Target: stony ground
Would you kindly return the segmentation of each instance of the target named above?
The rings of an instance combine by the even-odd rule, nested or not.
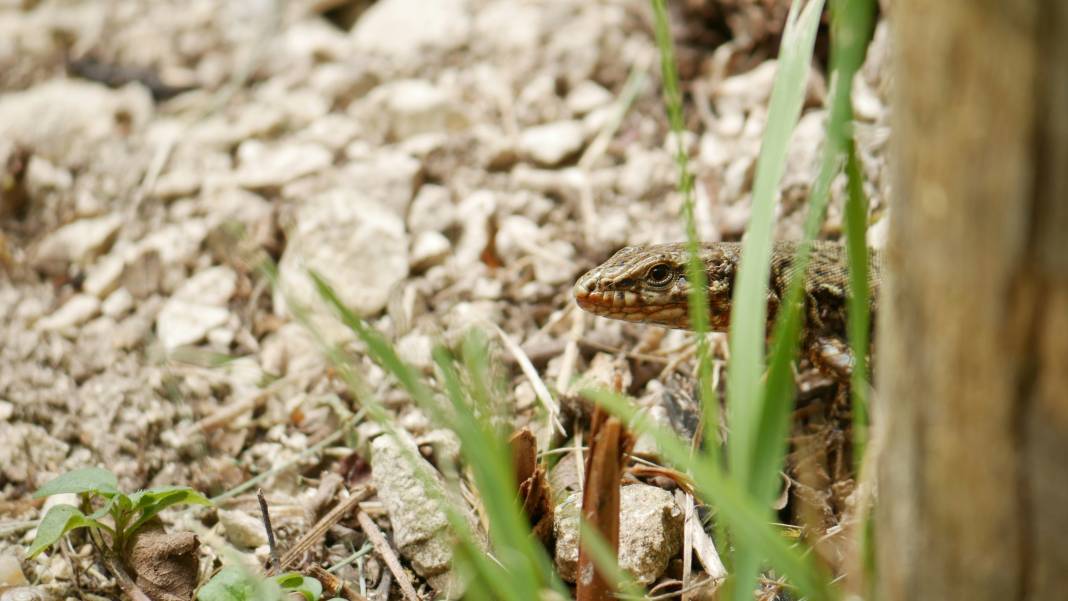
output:
[[[113,580],[83,547],[26,560],[24,549],[44,508],[29,493],[55,475],[85,465],[107,466],[127,489],[182,483],[217,496],[260,474],[282,468],[263,481],[283,546],[305,532],[338,497],[367,481],[365,465],[392,455],[382,442],[370,453],[375,428],[363,422],[348,439],[334,433],[359,408],[293,310],[302,304],[324,314],[305,273],[310,267],[327,276],[345,302],[393,341],[403,356],[431,375],[430,349],[436,340],[456,341],[470,325],[495,324],[522,349],[554,396],[565,396],[574,375],[608,368],[624,375],[634,396],[649,398],[688,389],[692,366],[685,355],[689,334],[594,319],[578,310],[569,296],[574,278],[623,245],[682,240],[671,143],[660,99],[658,64],[648,5],[640,1],[421,0],[250,2],[115,0],[54,1],[5,0],[0,8],[0,558],[55,597],[119,596]],[[687,143],[697,175],[698,227],[704,239],[738,239],[747,225],[752,177],[774,71],[773,57],[782,2],[679,2],[675,16],[689,106]],[[872,244],[881,244],[889,179],[885,164],[888,131],[885,28],[881,25],[855,95],[860,150],[873,208]],[[220,510],[167,515],[167,526],[198,533],[200,570],[205,577],[233,547],[261,562],[267,556],[253,496],[247,491],[220,502]],[[778,236],[795,238],[819,157],[826,89],[821,62],[815,70],[783,183]],[[367,384],[425,448],[451,442],[350,342]],[[508,400],[545,442],[549,438],[534,384],[503,351],[509,374]],[[405,537],[403,503],[375,473],[378,490],[362,506],[396,540]],[[353,522],[336,526],[308,557],[327,566],[362,546],[366,537]],[[378,555],[338,572],[351,582],[365,581],[373,598],[402,598]],[[424,595],[441,583],[401,539],[393,541]],[[348,341],[345,330],[318,313],[313,319],[331,341]],[[280,288],[273,288],[256,263],[266,255],[277,263]],[[840,235],[841,199],[835,199],[825,227],[827,238]],[[653,493],[632,502],[647,509],[664,500]]]

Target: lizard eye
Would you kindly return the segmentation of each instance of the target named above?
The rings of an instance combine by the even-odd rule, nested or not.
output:
[[[673,273],[671,268],[669,265],[661,263],[651,267],[647,273],[646,278],[650,284],[657,285],[665,285],[671,280]]]

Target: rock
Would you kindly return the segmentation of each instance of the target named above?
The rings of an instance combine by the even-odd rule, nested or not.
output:
[[[73,182],[73,177],[69,170],[57,167],[41,156],[35,155],[30,158],[27,168],[25,186],[32,196],[38,196],[49,190],[65,191],[71,189]]]
[[[166,201],[195,195],[201,187],[202,176],[193,170],[185,169],[181,169],[161,174],[154,184],[153,191],[156,197]]]
[[[386,116],[390,139],[403,140],[420,134],[441,132],[456,131],[466,126],[466,120],[458,110],[456,101],[449,93],[425,80],[417,79],[410,79],[391,82],[380,86],[371,92],[367,101],[377,113]]]
[[[100,260],[89,269],[83,285],[83,291],[102,299],[116,289],[122,276],[125,266],[125,262],[121,257],[109,255]]]
[[[447,52],[460,47],[467,42],[471,28],[470,18],[466,0],[436,0],[429,2],[422,0],[380,0],[368,9],[361,17],[352,30],[352,39],[356,56],[366,53],[387,59],[402,69],[414,68],[428,56]]]
[[[554,286],[574,279],[576,269],[573,262],[574,249],[568,241],[554,240],[532,220],[520,215],[512,215],[503,219],[499,226],[495,239],[495,247],[498,253],[506,263],[512,264],[528,257],[535,259],[532,263],[536,281]]]
[[[133,308],[134,300],[132,294],[124,288],[119,288],[110,294],[103,302],[101,306],[101,310],[104,315],[114,318],[120,317]]]
[[[238,276],[234,270],[227,266],[215,266],[201,271],[191,277],[178,289],[174,293],[172,298],[189,301],[211,306],[225,306],[233,295],[236,289]]]
[[[577,153],[582,148],[584,141],[584,131],[581,121],[568,120],[556,122],[529,128],[522,132],[519,139],[519,151],[524,157],[544,166],[555,166]]]
[[[165,303],[157,317],[156,324],[157,335],[166,350],[172,350],[180,346],[194,344],[213,334],[212,343],[225,348],[232,338],[213,331],[228,322],[232,313],[225,307],[236,290],[237,274],[230,268],[223,265],[202,270],[182,284]]]
[[[420,179],[421,164],[416,160],[404,152],[376,151],[368,155],[356,156],[349,155],[352,160],[341,169],[341,187],[348,187],[360,191],[362,197],[391,210],[399,217],[406,215]]]
[[[322,146],[333,152],[337,152],[341,150],[360,134],[361,129],[357,122],[346,114],[330,113],[313,121],[296,135],[296,139],[302,142],[308,142]]]
[[[114,241],[123,220],[119,215],[107,215],[102,217],[75,221],[57,229],[42,240],[34,255],[34,264],[43,269],[65,269],[68,263],[86,264],[106,250]]]
[[[104,86],[75,79],[53,79],[26,90],[6,92],[0,99],[0,138],[6,138],[57,165],[69,165],[83,162],[91,156],[101,142],[124,137],[123,131],[136,130],[153,114],[153,101],[146,90],[138,86],[129,86],[115,91]]]
[[[409,231],[416,234],[428,231],[444,232],[455,224],[457,217],[457,211],[448,188],[434,184],[424,184],[419,190],[411,204],[407,219]]]
[[[435,231],[425,231],[417,235],[412,245],[410,261],[412,271],[424,271],[430,267],[443,263],[450,253],[451,244],[445,236]]]
[[[230,317],[230,311],[224,308],[205,305],[194,302],[173,298],[168,300],[160,311],[156,321],[156,333],[165,350],[173,350],[181,346],[195,344],[204,339],[211,330],[226,323]]]
[[[432,352],[434,345],[434,339],[418,331],[412,331],[397,340],[395,347],[398,356],[406,362],[418,368],[428,372],[432,371],[433,363]]]
[[[640,585],[647,585],[655,581],[665,570],[670,560],[678,554],[682,543],[684,516],[670,492],[644,484],[634,484],[621,487],[620,513],[619,563]],[[561,578],[568,582],[575,582],[578,559],[578,526],[582,493],[577,492],[570,495],[556,507],[554,529],[557,540],[555,559]]]
[[[348,190],[335,190],[315,198],[300,212],[279,265],[279,277],[283,288],[304,306],[317,304],[318,296],[306,272],[313,269],[327,279],[343,303],[360,315],[373,315],[384,308],[394,285],[408,276],[408,244],[403,222],[397,214]],[[285,297],[278,291],[275,298],[276,308],[285,309]]]
[[[582,82],[570,91],[566,99],[567,106],[572,113],[577,116],[585,115],[596,109],[609,104],[613,101],[613,95],[607,89],[592,81],[587,80]]]
[[[477,11],[472,44],[477,46],[486,45],[485,52],[495,57],[503,55],[507,57],[529,60],[536,55],[543,31],[543,11],[537,7],[521,0],[497,0]]]
[[[450,527],[446,514],[441,505],[441,499],[446,499],[467,516],[472,531],[477,531],[477,526],[466,503],[444,487],[439,474],[420,454],[414,442],[406,437],[402,441],[391,434],[382,434],[371,442],[371,465],[374,482],[392,525],[394,542],[402,555],[409,560],[415,571],[422,576],[430,577],[444,574],[450,570],[455,536]],[[462,590],[447,578],[437,580],[436,586],[447,587],[454,599],[462,595]]]
[[[0,590],[5,589],[8,587],[21,586],[28,584],[17,557],[10,550],[0,555]]]
[[[183,265],[191,262],[198,254],[200,248],[208,232],[208,225],[204,219],[194,218],[187,218],[178,223],[166,225],[156,230],[141,240],[136,249],[131,255],[142,256],[146,253],[157,252],[163,265]]]
[[[463,200],[457,208],[456,215],[464,215],[463,231],[454,253],[456,263],[465,268],[478,261],[490,241],[489,234],[489,220],[497,208],[497,199],[495,193],[489,190],[477,190]]]
[[[287,143],[272,147],[267,146],[257,140],[250,140],[241,144],[238,151],[241,166],[235,174],[236,182],[243,187],[251,189],[277,188],[296,179],[319,171],[331,165],[334,155],[327,149],[317,144],[309,143]]]
[[[252,549],[269,544],[262,520],[239,510],[229,510],[219,509],[217,513],[227,539],[236,546],[240,548]]]
[[[37,323],[38,330],[51,331],[65,330],[83,324],[97,314],[100,308],[100,301],[94,296],[86,294],[79,294],[70,298],[65,304],[50,315]]]

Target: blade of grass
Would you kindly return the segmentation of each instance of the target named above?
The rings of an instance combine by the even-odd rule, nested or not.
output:
[[[746,491],[757,496],[751,497],[761,515],[769,515],[770,497],[762,484],[770,479],[770,474],[755,472],[753,462],[763,434],[760,430],[767,400],[761,382],[764,369],[765,337],[767,333],[767,285],[769,280],[774,207],[780,181],[784,172],[789,140],[800,116],[823,0],[811,0],[801,9],[802,0],[795,0],[790,8],[782,39],[776,76],[769,102],[768,119],[756,167],[750,223],[744,241],[739,271],[735,281],[729,337],[731,360],[727,375],[727,408],[731,433],[728,443],[728,459],[731,473]],[[733,597],[740,601],[751,598],[762,559],[761,548],[740,544],[734,556],[734,579],[727,583]]]
[[[752,216],[745,240],[733,297],[730,333],[731,362],[727,375],[728,409],[730,421],[729,461],[732,474],[743,482],[750,481],[755,443],[759,436],[758,427],[763,398],[760,381],[763,373],[767,307],[766,291],[769,280],[773,213],[779,182],[784,171],[789,140],[800,115],[816,32],[823,4],[822,0],[812,0],[801,10],[799,0],[792,4],[783,36],[778,68],[769,104],[768,121],[757,163],[754,183]]]
[[[705,449],[719,459],[719,402],[714,393],[712,382],[710,349],[706,335],[709,330],[707,287],[707,276],[699,255],[700,248],[694,214],[695,201],[692,174],[689,169],[687,152],[684,145],[684,126],[682,102],[665,0],[652,0],[656,41],[660,52],[663,95],[670,126],[676,143],[675,159],[678,172],[678,188],[683,197],[682,213],[687,239],[688,256],[687,269],[687,279],[691,283],[688,303],[691,328],[696,334],[698,375],[698,394],[703,410],[704,433]]]

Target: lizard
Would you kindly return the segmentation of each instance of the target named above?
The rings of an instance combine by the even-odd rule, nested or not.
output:
[[[691,329],[688,306],[689,283],[686,273],[688,255],[686,243],[624,247],[599,266],[582,275],[572,289],[578,306],[595,315],[632,322],[653,324],[678,329]],[[847,342],[848,273],[845,248],[840,242],[814,241],[805,278],[802,343],[813,363],[831,375],[845,379],[852,370],[852,359]],[[734,281],[741,260],[742,244],[735,242],[707,242],[700,245],[699,258],[706,272],[710,330],[724,332],[729,329]],[[778,308],[784,298],[792,275],[797,242],[779,241],[773,243],[767,301],[768,305],[766,334],[770,334]],[[868,249],[871,321],[874,325],[883,261],[880,251]]]

